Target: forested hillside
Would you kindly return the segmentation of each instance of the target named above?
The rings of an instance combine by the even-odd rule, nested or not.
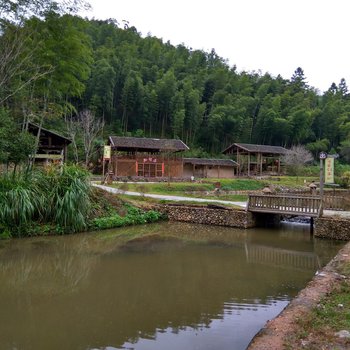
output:
[[[191,147],[193,154],[217,154],[232,142],[241,142],[289,146],[296,144],[304,144],[315,154],[322,150],[343,152],[344,159],[348,159],[350,124],[350,96],[344,79],[331,85],[328,91],[322,94],[307,84],[307,74],[300,66],[289,80],[257,72],[239,72],[213,50],[209,52],[188,48],[185,44],[176,46],[152,36],[143,37],[134,26],[121,25],[114,20],[103,21],[83,19],[50,6],[37,13],[19,8],[15,10],[2,6],[0,10],[1,19],[0,44],[0,132],[4,139],[13,134],[15,126],[23,122],[32,121],[74,137],[82,144],[79,128],[72,128],[80,112],[88,109],[95,117],[95,121],[104,121],[104,137],[110,134],[155,137],[180,138]]]

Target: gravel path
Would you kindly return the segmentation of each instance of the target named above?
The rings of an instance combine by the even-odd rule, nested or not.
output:
[[[246,209],[246,202],[238,202],[221,200],[213,199],[200,198],[186,197],[178,196],[164,195],[152,194],[136,192],[126,191],[111,187],[97,184],[91,184],[94,186],[115,194],[123,194],[133,196],[140,196],[157,199],[173,201],[187,201],[196,202],[217,203],[235,205]]]

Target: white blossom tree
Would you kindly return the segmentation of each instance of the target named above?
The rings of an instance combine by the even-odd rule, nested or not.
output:
[[[99,135],[102,131],[104,126],[104,121],[98,118],[89,110],[83,110],[74,117],[70,117],[67,121],[67,130],[72,142],[73,149],[75,161],[78,163],[79,161],[79,148],[81,147],[84,155],[84,159],[83,161],[86,167],[88,167],[94,154],[97,152],[96,141]]]
[[[292,175],[296,175],[300,174],[301,169],[307,164],[313,162],[314,158],[311,152],[307,150],[304,146],[300,145],[296,145],[291,147],[285,154],[282,159],[283,163],[286,165],[288,173]]]

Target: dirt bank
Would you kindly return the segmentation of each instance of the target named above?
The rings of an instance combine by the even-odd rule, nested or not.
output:
[[[339,273],[346,263],[350,263],[350,241],[339,252],[336,257],[329,262],[321,271],[317,272],[313,279],[308,284],[291,302],[278,317],[268,322],[265,326],[253,339],[247,349],[250,350],[271,350],[294,349],[306,349],[308,348],[302,339],[298,339],[299,344],[295,344],[296,340],[295,334],[300,332],[302,327],[298,321],[305,318],[312,312],[313,308],[317,306],[321,299],[339,287],[347,277],[344,276]],[[344,349],[340,343],[339,349]],[[322,349],[328,349],[328,347],[322,347]],[[309,343],[313,339],[308,339]]]

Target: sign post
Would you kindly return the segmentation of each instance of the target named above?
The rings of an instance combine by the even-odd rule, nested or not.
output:
[[[323,152],[322,151],[319,155],[320,161],[320,191],[321,201],[323,197],[324,179],[324,171],[323,162],[327,157],[327,153]]]
[[[111,147],[110,145],[106,145],[104,146],[103,157],[103,181],[106,181],[104,180],[105,178],[105,162],[106,160],[109,161],[111,157]]]

